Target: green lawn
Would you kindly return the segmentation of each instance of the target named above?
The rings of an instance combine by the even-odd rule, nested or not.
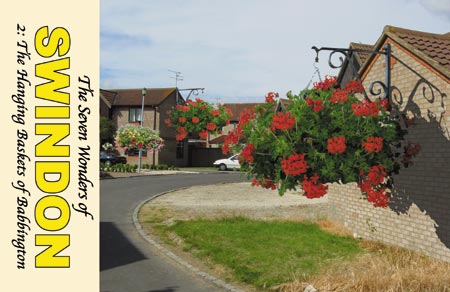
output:
[[[208,258],[216,263],[230,268],[234,273],[235,279],[262,288],[269,288],[279,284],[291,281],[295,278],[301,278],[316,273],[323,266],[329,264],[335,260],[349,259],[364,251],[358,246],[358,241],[351,238],[331,234],[320,229],[317,225],[310,223],[286,222],[272,222],[256,221],[243,218],[230,218],[218,220],[206,220],[182,221],[163,229],[167,232],[175,232],[179,237],[183,238],[186,245],[186,250],[191,251],[200,258]]]

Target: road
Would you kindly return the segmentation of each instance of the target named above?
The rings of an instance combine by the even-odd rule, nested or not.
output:
[[[145,176],[128,178],[104,180],[101,181],[101,214],[100,237],[100,284],[101,292],[222,292],[223,290],[206,282],[185,269],[178,266],[151,249],[146,241],[140,237],[134,227],[132,220],[133,211],[140,202],[159,193],[179,188],[192,186],[246,180],[239,173],[227,172],[213,172],[200,174],[186,174],[159,176]]]

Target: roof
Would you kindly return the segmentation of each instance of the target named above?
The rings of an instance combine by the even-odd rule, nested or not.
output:
[[[406,29],[392,26],[385,26],[383,33],[374,46],[374,50],[380,50],[382,45],[383,45],[388,37],[424,61],[437,71],[443,74],[446,78],[450,80],[450,33],[441,34],[437,34]],[[370,63],[373,58],[373,55],[368,58],[361,70],[364,71]]]
[[[262,103],[228,103],[223,105],[224,107],[229,108],[232,112],[232,116],[230,117],[230,121],[233,122],[238,122],[240,119],[240,114],[242,113],[247,109],[252,109],[252,110],[258,105]]]
[[[279,103],[283,105],[285,107],[289,106],[292,102],[292,100],[283,98],[280,98],[279,101]]]
[[[113,101],[111,104],[114,106],[138,106],[142,105],[142,88],[137,89],[117,89],[103,90],[101,91],[114,93],[117,94],[113,97]],[[160,104],[177,89],[175,88],[148,88],[144,100],[144,105],[149,106],[155,106]],[[179,94],[180,99],[183,97]]]
[[[373,45],[359,43],[355,43],[354,42],[350,43],[350,49],[367,50],[373,50]],[[356,51],[355,55],[360,65],[364,63],[369,58],[370,54],[371,53],[357,52]]]
[[[225,141],[225,137],[228,135],[221,135],[209,141],[210,144],[223,144]]]
[[[109,90],[100,89],[100,98],[104,100],[106,105],[107,105],[110,109],[114,101],[115,97],[117,94],[116,92],[108,91]]]

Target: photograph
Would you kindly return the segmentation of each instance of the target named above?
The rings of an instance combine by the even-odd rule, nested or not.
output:
[[[100,277],[101,291],[282,291],[450,291],[450,195],[449,93],[450,89],[450,4],[447,0],[388,1],[345,1],[130,1],[125,5],[119,1],[100,1],[100,165],[101,173]]]
[[[101,292],[125,291],[148,292],[249,291],[309,292],[318,291],[450,291],[450,112],[450,2],[445,0],[381,1],[133,1],[124,2],[102,0],[101,4],[100,39],[101,249]]]

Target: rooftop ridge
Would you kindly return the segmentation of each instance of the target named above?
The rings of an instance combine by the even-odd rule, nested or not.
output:
[[[413,35],[426,37],[443,39],[448,40],[450,40],[450,32],[444,34],[440,34],[427,32],[397,27],[389,25],[385,25],[383,32],[388,34],[391,33],[397,34],[400,33],[411,34]]]

